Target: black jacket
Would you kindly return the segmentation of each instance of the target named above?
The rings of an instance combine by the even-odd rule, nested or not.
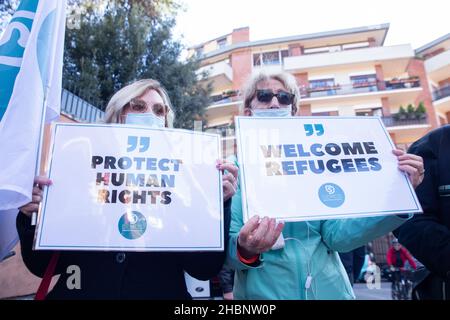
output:
[[[133,252],[61,252],[55,274],[62,274],[51,292],[47,295],[47,299],[188,299],[192,299],[186,288],[184,276],[184,270],[192,276],[200,280],[208,280],[218,274],[224,263],[226,251],[219,252],[186,253],[152,252],[143,253]],[[21,244],[22,257],[28,269],[38,277],[42,277],[48,265],[53,252],[47,251],[32,251],[32,245],[35,228],[30,226],[30,218],[19,212],[17,219],[17,227]],[[74,272],[67,268],[72,265],[79,266],[81,273],[81,289],[68,289],[67,280],[72,281],[70,277]],[[225,203],[224,214],[224,240],[227,245],[229,231],[231,199]]]
[[[222,269],[219,273],[218,276],[223,294],[233,292],[234,280],[234,270],[229,266],[225,264]]]
[[[417,215],[403,225],[394,232],[401,242],[418,260],[424,264],[430,272],[448,281],[450,278],[450,124],[431,132],[413,144],[408,152],[419,155],[424,158],[425,174],[423,182],[415,190],[424,211],[424,215]]]

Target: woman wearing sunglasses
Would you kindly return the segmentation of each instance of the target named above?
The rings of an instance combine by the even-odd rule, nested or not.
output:
[[[228,262],[235,268],[234,295],[235,299],[351,299],[355,298],[349,279],[339,257],[338,252],[348,252],[364,244],[395,229],[408,219],[408,216],[389,216],[341,220],[277,223],[273,218],[253,216],[247,223],[243,223],[241,192],[238,184],[238,189],[233,197],[232,206],[232,217],[228,250]],[[297,112],[300,96],[297,84],[293,76],[286,73],[268,74],[259,72],[250,79],[244,92],[243,114],[247,116],[294,116]],[[400,150],[393,150],[394,154],[398,157],[400,170],[407,172],[414,187],[423,180],[423,165],[422,158],[407,154]]]
[[[187,290],[184,277],[184,271],[198,279],[207,280],[218,274],[224,262],[226,252],[185,253],[163,252],[148,252],[144,253],[134,252],[61,252],[56,260],[52,252],[31,250],[36,227],[31,226],[31,214],[37,211],[42,198],[42,186],[51,185],[51,181],[44,177],[36,177],[33,192],[33,201],[21,208],[17,218],[17,226],[20,239],[23,259],[30,272],[42,278],[49,265],[56,266],[54,274],[61,275],[53,290],[47,295],[47,299],[190,299],[191,297]],[[163,87],[155,80],[148,79],[135,82],[118,91],[111,99],[106,109],[105,122],[137,124],[153,127],[172,127],[173,114],[169,98]],[[217,170],[228,171],[223,176],[224,210],[224,234],[228,235],[231,199],[236,189],[237,169],[233,164],[220,162],[217,166]],[[70,287],[72,271],[69,266],[77,266],[80,271],[80,287]],[[80,238],[84,231],[80,230]]]

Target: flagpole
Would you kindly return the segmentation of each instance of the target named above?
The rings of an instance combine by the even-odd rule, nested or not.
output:
[[[50,90],[50,88],[47,83],[47,85],[44,91],[43,108],[43,112],[42,112],[39,137],[38,144],[38,150],[37,157],[35,165],[35,176],[39,176],[40,172],[42,156],[43,143],[45,130],[46,117],[47,109],[47,104],[48,94]],[[31,221],[31,225],[34,226],[37,224],[37,210],[32,213]],[[35,186],[39,187],[39,185],[34,185],[33,183],[33,187]]]

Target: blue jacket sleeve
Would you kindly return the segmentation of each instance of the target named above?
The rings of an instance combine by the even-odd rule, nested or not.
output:
[[[322,238],[327,247],[334,251],[343,252],[348,252],[361,246],[374,239],[390,232],[408,220],[394,215],[392,216],[385,216],[365,218],[358,218],[334,220],[327,220],[322,222],[321,229]]]

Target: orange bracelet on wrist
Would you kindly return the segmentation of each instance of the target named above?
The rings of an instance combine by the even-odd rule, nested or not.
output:
[[[240,261],[246,264],[250,265],[256,262],[259,258],[259,254],[254,256],[249,259],[247,259],[241,256],[241,253],[240,255],[239,250],[237,250],[237,254]]]

